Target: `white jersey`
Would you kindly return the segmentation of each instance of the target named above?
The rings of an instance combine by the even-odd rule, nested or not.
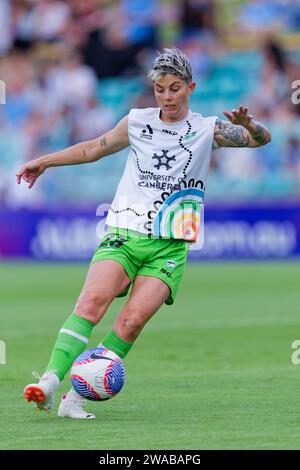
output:
[[[156,237],[174,238],[192,241],[203,237],[203,209],[205,185],[209,167],[214,137],[214,128],[216,117],[210,117],[204,118],[201,114],[190,112],[181,122],[169,123],[160,120],[160,108],[148,108],[146,109],[132,109],[128,116],[128,130],[130,149],[124,173],[119,183],[115,197],[109,210],[106,223],[110,226],[126,228]]]

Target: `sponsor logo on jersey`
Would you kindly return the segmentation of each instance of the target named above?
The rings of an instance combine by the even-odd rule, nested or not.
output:
[[[177,266],[177,262],[173,260],[167,260],[166,264],[167,268],[172,269],[173,269]]]
[[[195,137],[197,133],[197,131],[195,131],[188,134],[185,134],[183,138],[184,141],[187,141]]]
[[[152,140],[153,134],[153,130],[149,124],[147,124],[140,134],[140,138],[143,138],[148,140]]]
[[[172,131],[167,129],[163,129],[162,132],[167,134],[175,136],[176,135],[178,135],[178,132]]]

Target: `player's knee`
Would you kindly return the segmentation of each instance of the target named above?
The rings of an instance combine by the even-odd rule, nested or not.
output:
[[[143,319],[141,314],[137,308],[137,310],[127,310],[126,313],[116,320],[116,326],[115,324],[116,333],[122,335],[120,336],[131,340],[135,339],[143,328],[145,323]]]
[[[106,311],[109,304],[109,299],[105,294],[100,292],[86,291],[81,294],[78,300],[76,305],[75,310],[78,315],[82,316],[87,319],[94,323],[98,323]]]

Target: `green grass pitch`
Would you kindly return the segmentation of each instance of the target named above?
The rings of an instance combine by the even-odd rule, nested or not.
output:
[[[145,328],[126,360],[127,381],[119,396],[103,403],[89,403],[87,409],[97,415],[97,420],[85,421],[57,418],[56,413],[60,396],[52,413],[36,412],[22,397],[23,387],[34,380],[31,375],[32,370],[42,372],[47,361],[57,332],[66,317],[72,310],[84,279],[87,267],[83,265],[0,264],[0,339],[6,342],[8,364],[0,366],[1,388],[0,415],[2,435],[0,445],[1,449],[202,449],[299,449],[299,399],[300,367],[291,363],[292,342],[300,337],[300,280],[298,263],[236,263],[188,265],[176,302],[172,307],[164,306]],[[92,348],[111,327],[114,319],[125,299],[115,301],[100,324],[94,330],[91,343]],[[69,386],[67,377],[60,391],[65,392]]]

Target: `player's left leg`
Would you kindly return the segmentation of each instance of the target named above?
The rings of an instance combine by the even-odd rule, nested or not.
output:
[[[116,319],[114,326],[114,333],[125,342],[132,345],[146,324],[165,302],[171,293],[169,287],[165,282],[158,278],[149,276],[138,275],[135,279],[130,297]],[[101,342],[107,347],[108,346],[105,339]]]
[[[170,305],[174,302],[178,288],[182,279],[184,272],[188,250],[188,246],[183,240],[159,240],[155,239],[150,242],[145,240],[140,241],[142,251],[148,253],[143,265],[139,269],[135,278],[133,286],[129,300],[121,311],[115,322],[113,330],[104,338],[100,344],[113,351],[123,359],[129,351],[138,335],[152,315],[158,310],[163,303]]]
[[[149,320],[167,300],[170,296],[170,288],[164,281],[159,278],[150,276],[137,275],[134,281],[131,293],[127,302],[117,317],[112,331],[103,338],[99,345],[111,350],[124,359],[130,350],[141,331]]]

